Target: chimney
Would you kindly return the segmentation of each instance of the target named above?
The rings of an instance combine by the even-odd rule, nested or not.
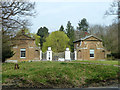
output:
[[[88,34],[89,33],[85,31],[83,35],[84,35],[85,38]]]
[[[85,36],[89,33],[85,31]]]

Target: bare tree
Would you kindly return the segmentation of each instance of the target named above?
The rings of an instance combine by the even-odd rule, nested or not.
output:
[[[0,18],[2,21],[2,27],[3,31],[4,31],[8,33],[12,33],[14,31],[12,30],[17,30],[21,28],[23,28],[27,26],[28,26],[28,20],[26,18],[27,16],[31,16],[35,15],[34,12],[35,14],[34,9],[35,3],[33,2],[27,2],[20,0],[12,0],[9,2],[2,1],[1,3],[1,7],[0,7],[2,10],[2,16],[1,14]]]
[[[105,15],[116,15],[117,19],[116,18],[117,22],[120,22],[120,1],[118,0],[114,0],[114,2],[112,2],[109,8],[105,13]]]
[[[110,36],[114,38],[114,41],[113,42],[114,42],[114,45],[113,46],[115,46],[115,45],[118,46],[114,48],[117,49],[116,51],[118,51],[119,54],[120,54],[120,46],[119,45],[120,45],[120,42],[119,41],[120,41],[120,36],[119,33],[120,33],[120,0],[114,0],[114,2],[111,4],[110,8],[106,11],[105,15],[116,15],[117,19],[115,19],[115,22],[111,25],[111,28],[109,32],[111,33],[112,35],[114,35],[114,36]],[[112,32],[114,30],[115,33]],[[115,28],[112,30],[113,27]],[[115,37],[117,38],[115,39]],[[117,30],[115,31],[115,30]],[[115,24],[114,24],[115,23]],[[110,34],[109,34],[110,35]],[[120,56],[120,55],[119,55]]]

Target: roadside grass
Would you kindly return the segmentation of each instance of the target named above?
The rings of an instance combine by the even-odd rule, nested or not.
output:
[[[115,67],[112,65],[107,66],[103,65],[86,64],[76,63],[59,62],[41,61],[39,62],[32,62],[18,63],[20,68],[21,69],[14,70],[14,63],[3,63],[2,66],[2,84],[11,85],[11,84],[16,86],[17,87],[30,87],[47,88],[66,88],[81,87],[86,84],[87,85],[91,83],[99,82],[104,80],[105,81],[109,79],[114,79],[118,78],[118,67]]]
[[[81,60],[83,61],[79,60],[74,60],[71,62],[84,62],[89,63],[102,64],[107,64],[114,65],[118,65],[118,61],[117,60],[111,61],[113,60],[109,61],[105,60],[106,61],[102,61],[90,60]]]

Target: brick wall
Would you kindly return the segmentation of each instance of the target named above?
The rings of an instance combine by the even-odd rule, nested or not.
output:
[[[79,47],[77,49],[77,59],[80,60],[98,60],[105,59],[105,56],[106,50],[104,49],[102,41],[93,37],[90,37],[90,38],[83,40],[81,40],[81,46],[79,45]],[[90,49],[93,49],[94,51],[94,58],[90,58]],[[74,44],[74,48],[76,48],[76,44],[79,44],[80,42],[75,42]]]
[[[13,47],[12,50],[13,50],[15,54],[13,55],[14,56],[8,59],[9,60],[15,60],[22,61],[35,60],[40,60],[40,54],[39,49],[36,49],[35,40],[33,39],[27,38],[29,37],[22,36],[22,40],[21,37],[19,37],[21,38],[14,41],[18,42],[15,44],[17,45]],[[26,57],[25,58],[21,58],[20,55],[20,49],[26,49]]]

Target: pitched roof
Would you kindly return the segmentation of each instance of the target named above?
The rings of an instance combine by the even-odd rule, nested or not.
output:
[[[74,41],[73,42],[73,43],[77,42],[82,41],[90,37],[94,37],[100,40],[101,41],[103,40],[93,35],[88,35],[90,36],[86,36],[78,40]]]
[[[16,36],[15,38],[17,39],[24,40],[35,40],[35,38],[29,36],[24,33],[20,33],[22,34]],[[25,38],[20,38],[18,37],[23,36],[27,37],[27,39]]]
[[[29,36],[23,33],[23,35],[34,40],[35,38]]]

